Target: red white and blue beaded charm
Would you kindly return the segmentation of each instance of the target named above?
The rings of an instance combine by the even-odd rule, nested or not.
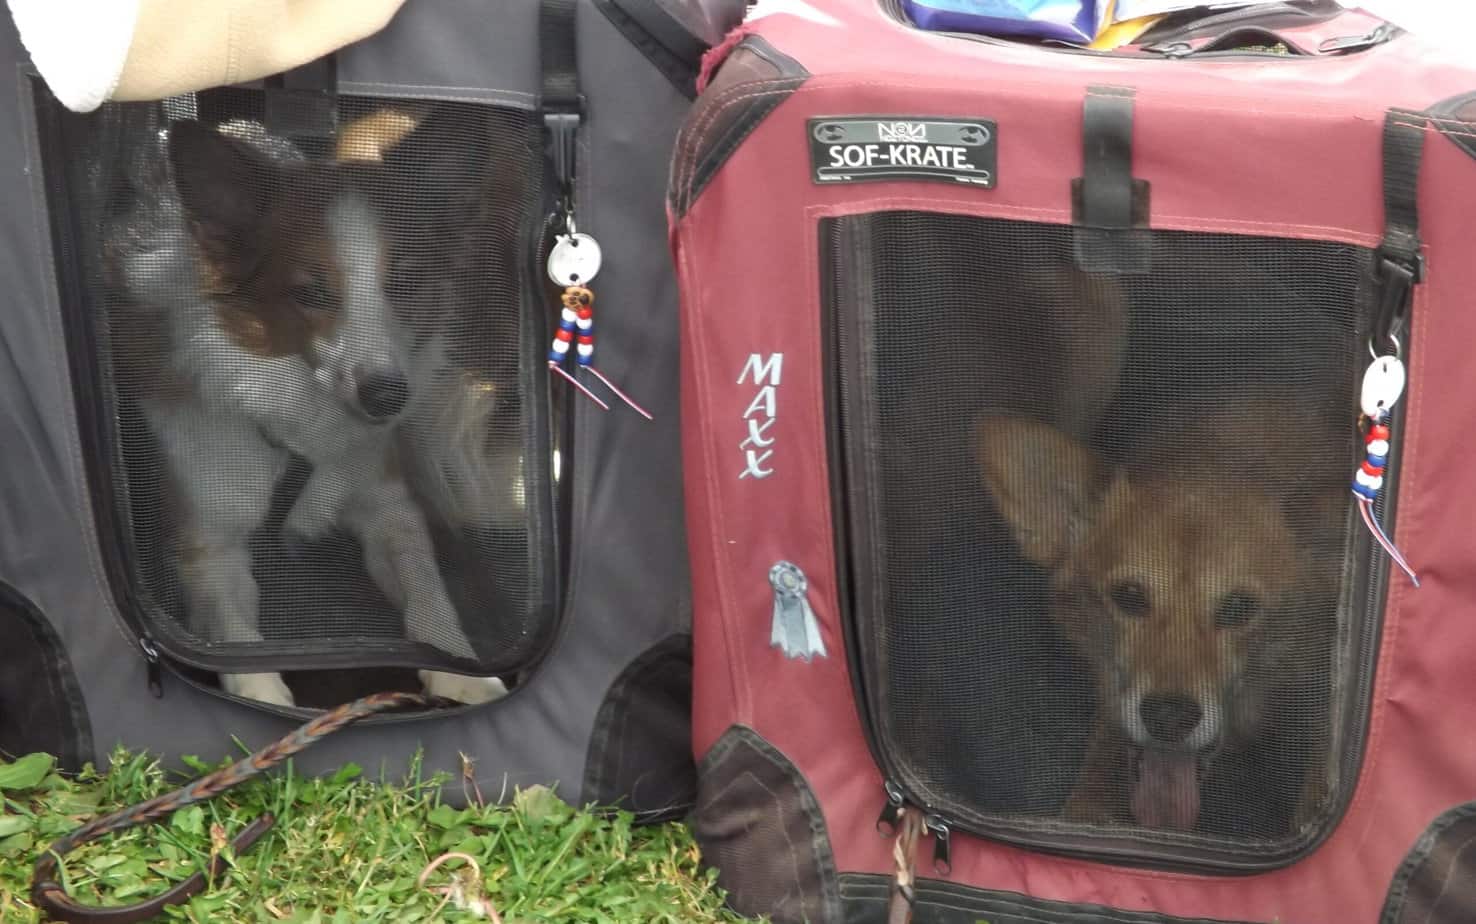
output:
[[[1409,577],[1414,586],[1420,586],[1416,574],[1377,521],[1373,508],[1384,482],[1384,473],[1390,449],[1390,429],[1388,425],[1390,410],[1402,394],[1406,380],[1405,368],[1397,355],[1377,356],[1364,373],[1361,395],[1361,424],[1366,424],[1364,460],[1354,475],[1352,487],[1363,521],[1375,539],[1390,557]]]
[[[551,371],[563,377],[604,410],[609,410],[609,405],[562,367],[572,350],[575,356],[576,370],[587,370],[622,400],[648,420],[653,419],[652,415],[626,395],[593,365],[595,341],[593,305],[595,295],[588,285],[600,267],[601,255],[598,243],[590,235],[573,232],[571,220],[571,233],[560,236],[548,259],[548,273],[554,282],[565,287],[561,300],[562,305],[559,327],[552,342],[547,361]]]

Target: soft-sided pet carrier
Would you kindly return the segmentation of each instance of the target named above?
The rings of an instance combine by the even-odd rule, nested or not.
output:
[[[694,586],[696,834],[738,908],[784,921],[1055,922],[1456,922],[1476,917],[1469,852],[1476,763],[1463,704],[1472,701],[1471,441],[1465,436],[1473,410],[1470,217],[1476,207],[1475,69],[1374,18],[1324,3],[1270,4],[1217,21],[1166,20],[1125,52],[1099,53],[918,29],[890,2],[805,4],[750,20],[713,54],[703,90],[679,137],[668,199],[682,297],[685,473]]]
[[[676,303],[663,214],[667,151],[693,94],[701,53],[741,16],[742,3],[673,4],[603,0],[498,3],[445,1],[410,3],[383,31],[324,60],[254,84],[208,89],[154,102],[108,103],[84,115],[65,110],[31,68],[6,22],[3,292],[0,320],[0,492],[0,750],[49,750],[72,769],[121,745],[166,757],[227,755],[233,739],[264,745],[321,709],[373,691],[419,688],[418,671],[499,678],[512,692],[494,703],[375,718],[339,734],[298,762],[307,773],[354,762],[399,775],[422,748],[427,771],[471,772],[488,796],[543,782],[569,800],[619,804],[650,816],[677,811],[691,799],[689,607],[678,469]],[[573,360],[548,368],[563,309],[546,261],[570,222],[604,249],[593,291],[600,347],[593,366],[653,416],[645,420]],[[281,674],[293,705],[228,693],[219,678]],[[573,390],[570,376],[610,409]],[[560,278],[589,263],[565,260]]]

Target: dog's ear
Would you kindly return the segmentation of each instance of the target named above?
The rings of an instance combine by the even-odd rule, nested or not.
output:
[[[210,259],[217,262],[228,275],[237,276],[254,265],[262,234],[263,213],[269,191],[272,168],[265,157],[240,140],[227,137],[195,121],[181,121],[170,127],[168,151],[177,190],[195,236]]]
[[[974,454],[984,482],[1027,558],[1048,569],[1059,565],[1081,533],[1097,503],[1106,472],[1101,461],[1090,449],[1053,427],[1024,417],[988,416],[979,421],[974,432]]]

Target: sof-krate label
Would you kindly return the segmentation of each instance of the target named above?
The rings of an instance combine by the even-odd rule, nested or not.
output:
[[[818,183],[841,183],[887,180],[926,180],[994,187],[996,182],[997,130],[993,120],[947,120],[913,117],[812,118],[808,122],[813,179]]]

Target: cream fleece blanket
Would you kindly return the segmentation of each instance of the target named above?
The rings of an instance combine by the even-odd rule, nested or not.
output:
[[[155,100],[181,93],[254,80],[294,68],[382,30],[406,0],[7,0],[21,39],[41,77],[65,107],[78,112],[89,112],[107,101]]]

